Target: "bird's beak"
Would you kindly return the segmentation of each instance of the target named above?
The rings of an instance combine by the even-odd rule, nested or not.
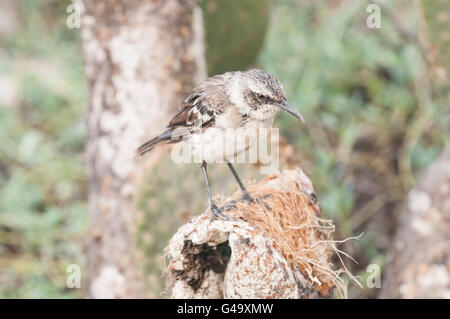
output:
[[[302,115],[291,105],[287,103],[283,104],[277,104],[277,108],[278,106],[280,109],[288,112],[304,123],[305,123],[305,121]]]

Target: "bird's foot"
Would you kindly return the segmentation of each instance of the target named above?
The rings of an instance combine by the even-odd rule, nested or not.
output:
[[[262,200],[270,197],[271,195],[272,194],[267,194],[256,198],[252,197],[249,193],[245,193],[241,198],[242,201],[246,201],[247,203],[251,204],[255,203],[264,205],[266,209],[270,211],[271,210],[270,206],[269,206],[264,202]]]
[[[269,206],[265,203],[262,200],[267,198],[271,196],[270,194],[266,194],[266,195],[255,198],[253,197],[248,193],[244,193],[240,199],[230,201],[223,206],[222,209],[225,210],[229,210],[236,209],[236,203],[241,202],[245,202],[249,204],[251,204],[255,203],[264,205],[266,209],[271,210]]]
[[[211,222],[215,220],[218,217],[224,220],[229,221],[235,220],[234,218],[227,216],[222,213],[224,211],[228,210],[230,209],[225,209],[225,206],[221,208],[219,208],[214,204],[212,204],[211,207]]]

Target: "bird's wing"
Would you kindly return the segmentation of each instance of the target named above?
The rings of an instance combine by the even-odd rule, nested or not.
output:
[[[154,148],[157,144],[164,143],[176,143],[181,141],[186,136],[196,131],[205,129],[214,126],[215,122],[216,116],[222,113],[228,104],[228,97],[225,91],[225,85],[232,73],[221,74],[209,78],[203,83],[195,88],[192,93],[181,105],[181,111],[173,117],[167,126],[167,130],[153,139],[140,146],[137,154],[142,155]]]
[[[208,79],[203,83],[195,88],[190,96],[184,100],[181,106],[182,108],[178,114],[174,116],[167,127],[172,129],[179,128],[206,128],[214,125],[216,116],[224,112],[224,109],[228,103],[228,97],[225,91],[225,82],[229,74],[225,73],[225,74],[213,76]]]

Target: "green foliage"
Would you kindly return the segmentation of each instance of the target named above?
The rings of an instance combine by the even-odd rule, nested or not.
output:
[[[282,1],[273,6],[272,24],[260,60],[263,67],[277,76],[285,85],[290,102],[304,114],[307,125],[301,126],[287,115],[281,115],[277,123],[282,128],[282,133],[296,147],[301,159],[301,164],[308,172],[319,195],[319,202],[325,215],[332,218],[337,224],[336,240],[365,233],[362,240],[344,245],[344,250],[352,254],[361,265],[351,265],[353,270],[364,276],[366,266],[383,257],[389,245],[389,237],[395,224],[395,216],[401,208],[402,201],[419,173],[438,155],[449,138],[448,124],[445,120],[446,106],[440,99],[432,100],[426,89],[426,64],[415,44],[406,40],[389,19],[382,19],[382,29],[372,30],[365,26],[365,3],[352,3],[331,8],[322,2],[303,4],[293,1]],[[419,8],[413,7],[408,9],[402,8],[402,13],[415,19]],[[352,292],[354,296],[374,296],[376,290]],[[415,30],[418,25],[406,25],[407,29]],[[390,10],[397,10],[390,5]]]
[[[264,43],[265,36],[269,21],[269,8],[266,0],[241,0],[237,1],[219,0],[203,0],[202,4],[206,37],[206,57],[209,75],[219,74],[229,71],[246,69],[255,63],[257,57]]]
[[[81,297],[81,291],[66,288],[66,267],[71,264],[84,264],[81,242],[86,223],[85,171],[82,152],[86,133],[83,117],[85,104],[83,75],[78,32],[65,28],[65,2],[49,6],[47,2],[24,1],[19,4],[25,24],[9,37],[0,39],[2,60],[0,64],[2,76],[12,83],[10,90],[18,98],[10,102],[0,101],[0,298],[66,298]],[[46,16],[47,8],[57,14],[59,19]]]
[[[448,30],[450,30],[450,5],[447,1],[443,1],[421,0],[424,14],[424,18],[426,22],[426,30],[431,42],[431,50],[430,54],[436,56],[438,66],[445,69],[447,81],[450,77],[450,35]]]

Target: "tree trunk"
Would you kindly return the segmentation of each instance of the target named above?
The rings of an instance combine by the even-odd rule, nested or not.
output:
[[[382,285],[381,298],[450,298],[450,147],[447,147],[443,154],[431,165],[415,188],[409,193],[407,205],[400,219],[397,233],[389,255],[390,261],[386,276]]]
[[[146,297],[145,281],[137,259],[133,234],[135,230],[133,223],[133,198],[137,185],[137,179],[142,173],[143,161],[135,159],[135,149],[146,139],[159,133],[172,115],[176,112],[180,101],[192,88],[206,76],[203,48],[203,28],[201,12],[195,0],[165,0],[155,1],[133,0],[102,0],[98,1],[84,1],[84,12],[82,20],[82,36],[85,59],[89,106],[87,118],[89,136],[86,148],[89,188],[89,215],[90,229],[87,248],[87,265],[84,275],[84,285],[85,297],[104,298]]]

